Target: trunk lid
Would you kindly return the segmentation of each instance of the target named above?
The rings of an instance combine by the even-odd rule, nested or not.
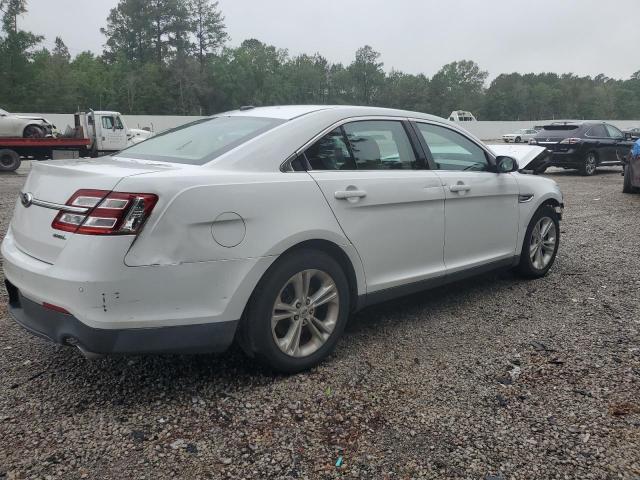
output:
[[[539,131],[535,138],[539,144],[544,145],[557,143],[565,139],[576,135],[580,129],[580,125],[574,124],[553,124],[544,126],[543,130]]]
[[[123,178],[137,175],[175,168],[175,165],[159,163],[113,159],[108,157],[97,159],[64,160],[48,162],[32,162],[31,171],[22,190],[23,194],[29,194],[35,199],[56,204],[65,204],[74,193],[81,189],[91,189],[112,191]],[[17,247],[25,253],[47,263],[54,264],[60,253],[74,234],[51,228],[51,224],[58,213],[57,209],[43,207],[35,204],[25,207],[19,197],[11,224],[11,228]]]

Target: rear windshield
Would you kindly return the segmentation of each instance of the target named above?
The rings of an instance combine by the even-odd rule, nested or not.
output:
[[[581,126],[579,125],[566,125],[563,124],[559,125],[547,125],[543,127],[544,130],[559,131],[565,131],[576,130]]]
[[[271,118],[238,116],[240,117],[212,117],[196,121],[159,134],[147,140],[122,151],[117,155],[129,158],[151,160],[194,165],[202,165],[257,136],[285,122],[284,120]]]

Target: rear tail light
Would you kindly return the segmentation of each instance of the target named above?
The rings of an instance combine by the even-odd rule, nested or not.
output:
[[[578,144],[582,142],[582,139],[578,138],[567,138],[558,143],[563,144]]]
[[[52,228],[75,233],[90,235],[134,235],[138,234],[156,204],[158,198],[155,194],[111,192],[100,190],[79,190],[65,203],[70,207],[69,211],[61,210],[55,218],[52,224]]]

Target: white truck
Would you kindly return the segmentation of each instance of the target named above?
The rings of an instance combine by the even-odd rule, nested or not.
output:
[[[449,117],[449,121],[456,122],[473,122],[477,121],[475,117],[472,113],[468,111],[456,110],[457,111],[452,111]]]
[[[87,112],[77,112],[74,116],[74,127],[69,127],[62,135],[39,138],[8,137],[0,138],[0,171],[14,171],[19,168],[22,159],[42,160],[51,159],[89,157],[95,157],[107,155],[120,151],[129,146],[143,141],[154,134],[149,130],[133,129],[128,129],[119,112],[109,111],[95,111],[91,110]]]

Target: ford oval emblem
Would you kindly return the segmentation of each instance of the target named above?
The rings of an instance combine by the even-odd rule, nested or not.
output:
[[[33,203],[33,195],[30,193],[21,193],[20,195],[20,199],[22,204],[25,208],[29,208]]]

